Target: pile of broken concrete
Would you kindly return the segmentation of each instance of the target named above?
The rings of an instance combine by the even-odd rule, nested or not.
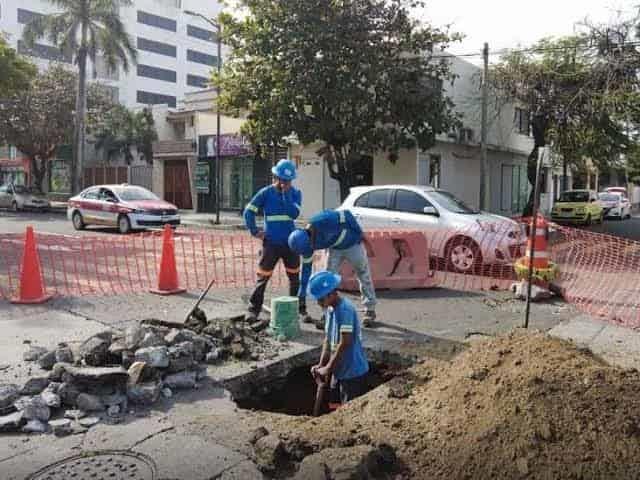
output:
[[[273,352],[274,344],[266,339],[265,325],[244,328],[242,316],[208,321],[202,312],[196,312],[185,325],[157,320],[147,320],[124,331],[105,331],[92,336],[76,348],[64,343],[51,350],[32,345],[22,358],[28,362],[36,362],[47,374],[29,379],[21,388],[12,384],[0,384],[0,432],[22,431],[29,433],[51,432],[59,436],[67,435],[90,427],[100,422],[120,423],[128,413],[134,413],[136,407],[150,407],[162,397],[170,398],[175,390],[197,388],[206,375],[207,365],[216,364],[230,358],[258,360]]]

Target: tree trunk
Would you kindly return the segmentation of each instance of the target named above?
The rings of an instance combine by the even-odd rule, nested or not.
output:
[[[45,169],[46,162],[42,160],[38,161],[37,157],[31,157],[31,169],[32,177],[31,175],[32,183],[32,188],[37,191],[43,193],[43,189],[42,187],[44,179],[46,168]]]
[[[83,41],[78,54],[78,67],[79,71],[76,104],[76,118],[74,130],[74,146],[72,162],[72,194],[78,194],[82,188],[82,183],[83,167],[85,152],[85,133],[86,99],[87,95],[86,86],[87,52],[84,46],[86,42],[86,27],[83,25]]]

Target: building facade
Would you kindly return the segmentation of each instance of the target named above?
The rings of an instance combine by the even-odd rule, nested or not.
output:
[[[399,151],[396,159],[392,163],[387,152],[377,152],[364,163],[370,163],[371,174],[362,174],[363,184],[406,184],[431,186],[449,191],[471,206],[478,207],[480,202],[481,124],[481,70],[472,64],[454,56],[451,60],[451,67],[457,78],[454,84],[446,86],[446,94],[453,100],[457,112],[462,115],[462,126],[459,130],[438,136],[434,146],[425,152],[417,148]],[[521,212],[527,201],[530,190],[527,174],[527,159],[533,147],[533,140],[530,134],[528,114],[512,105],[503,105],[497,108],[491,99],[488,120],[488,203],[487,210],[501,215],[512,216]],[[327,167],[317,154],[320,144],[308,145],[292,145],[290,153],[300,167],[298,185],[304,190],[303,215],[308,216],[324,208],[334,208],[340,204],[338,182],[330,178]],[[558,171],[548,164],[546,179],[543,189],[543,209],[549,209],[552,203],[554,182],[558,182]]]
[[[171,107],[176,107],[177,101],[186,94],[206,87],[213,67],[217,66],[216,34],[208,23],[200,18],[184,13],[189,10],[213,19],[222,8],[217,1],[181,0],[135,0],[131,7],[120,7],[120,15],[126,29],[138,51],[138,63],[125,72],[120,67],[115,71],[109,70],[102,59],[98,58],[95,65],[89,65],[88,72],[95,72],[95,80],[107,86],[115,98],[128,107],[156,104],[167,104]],[[27,48],[22,39],[22,33],[25,25],[38,15],[55,13],[58,7],[45,0],[23,0],[19,2],[3,0],[0,12],[0,29],[7,37],[10,45],[20,53],[29,56],[40,68],[44,68],[52,61],[71,64],[71,57],[62,53],[42,38],[33,48]]]
[[[214,89],[207,89],[187,94],[175,109],[164,105],[154,106],[153,113],[159,139],[154,145],[153,180],[153,191],[159,196],[175,204],[180,208],[203,212],[214,212],[216,208],[217,155],[217,114],[215,110],[216,93]],[[243,119],[220,115],[220,166],[221,172],[220,209],[228,211],[241,211],[256,191],[270,181],[270,169],[273,162],[273,155],[249,144],[240,133]],[[282,158],[288,154],[285,150],[277,153],[276,158]]]
[[[191,11],[213,19],[222,8],[217,1],[203,2],[196,0],[135,0],[130,7],[120,7],[120,16],[138,52],[138,61],[126,72],[120,67],[114,71],[109,69],[102,58],[98,57],[95,64],[88,64],[89,81],[96,81],[108,88],[114,99],[130,108],[141,108],[147,105],[166,105],[173,109],[186,94],[206,88],[213,68],[218,64],[216,34],[208,23],[199,17],[184,13]],[[22,33],[26,24],[39,15],[55,13],[58,7],[45,0],[32,0],[14,1],[0,0],[0,30],[6,37],[10,45],[20,53],[29,57],[42,70],[52,62],[67,64],[72,69],[71,56],[62,53],[45,39],[41,39],[33,48],[27,48],[22,39]],[[18,152],[14,155],[0,155],[0,169],[3,178],[11,176],[18,182],[25,182],[29,174],[28,163],[19,161],[22,155]],[[52,190],[62,192],[70,189],[70,182],[58,181],[69,176],[69,163],[67,158],[57,158],[52,163],[51,180],[47,182]],[[85,168],[105,162],[103,156],[89,144],[86,149]]]

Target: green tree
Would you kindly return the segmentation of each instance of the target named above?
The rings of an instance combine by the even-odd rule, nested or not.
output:
[[[152,143],[158,139],[151,110],[147,107],[138,112],[134,112],[121,105],[117,105],[106,113],[102,118],[96,119],[97,123],[91,126],[91,132],[96,141],[96,147],[104,151],[108,159],[123,156],[127,164],[131,164],[134,158],[132,150],[134,146],[140,158],[150,164],[153,160]]]
[[[341,194],[344,198],[355,181],[354,167],[365,156],[384,150],[393,161],[399,149],[417,146],[424,149],[433,146],[437,134],[448,131],[458,123],[451,101],[444,95],[443,83],[454,80],[447,59],[437,57],[456,36],[427,24],[421,24],[411,17],[408,3],[403,0],[284,0],[277,2],[269,0],[242,0],[241,4],[249,14],[241,21],[226,15],[221,16],[224,40],[231,48],[231,54],[225,65],[221,77],[213,80],[222,87],[220,106],[228,112],[247,111],[249,118],[244,131],[256,142],[267,144],[282,144],[283,138],[295,134],[304,145],[320,141],[324,146],[319,152],[329,164],[330,175],[340,183]],[[411,2],[414,7],[422,2]]]
[[[99,55],[110,69],[116,69],[120,64],[126,72],[131,61],[136,61],[137,53],[119,16],[119,7],[132,5],[131,0],[48,0],[62,10],[58,13],[37,17],[24,27],[23,37],[27,45],[33,45],[37,39],[45,37],[62,51],[73,55],[74,62],[78,67],[78,80],[77,97],[75,105],[76,118],[74,123],[72,173],[72,189],[74,193],[79,191],[81,184],[81,166],[84,159],[87,94],[87,60],[91,60],[94,65]]]
[[[569,37],[541,40],[533,48],[523,51],[512,51],[503,56],[500,62],[491,68],[489,80],[500,102],[511,101],[530,112],[534,146],[528,160],[528,177],[530,184],[534,186],[538,148],[549,145],[562,159],[565,169],[574,166],[581,167],[587,157],[602,170],[620,160],[620,155],[629,151],[634,142],[627,134],[627,126],[632,117],[640,112],[639,77],[640,55],[633,41],[635,21],[626,21],[605,27],[585,24],[585,32]],[[533,189],[523,214],[530,215],[533,203]]]
[[[0,102],[0,129],[6,142],[15,146],[31,160],[31,185],[41,191],[47,163],[55,156],[56,150],[59,146],[69,142],[72,138],[77,81],[77,75],[66,68],[58,65],[51,65],[48,70],[36,75],[30,83]],[[88,114],[90,119],[102,117],[113,106],[107,91],[97,84],[91,84],[88,93]]]
[[[17,54],[15,50],[8,45],[4,37],[0,34],[0,72],[3,72],[0,76],[0,99],[7,96],[18,89],[23,88],[28,84],[36,73],[36,69],[34,65],[27,60]]]

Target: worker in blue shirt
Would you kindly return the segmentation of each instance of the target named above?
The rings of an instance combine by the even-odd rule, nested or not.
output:
[[[350,263],[357,276],[365,312],[363,320],[363,327],[373,327],[376,316],[375,307],[377,302],[374,285],[372,281],[367,253],[362,243],[363,237],[363,230],[349,210],[325,210],[311,217],[307,226],[303,229],[296,229],[289,237],[288,243],[291,249],[302,257],[302,269],[299,292],[301,312],[304,316],[304,321],[311,323],[311,319],[302,308],[305,304],[305,297],[307,289],[307,283],[311,274],[314,249],[329,249],[327,266],[327,270],[337,273],[343,261]]]
[[[272,169],[274,179],[273,184],[259,190],[244,210],[244,220],[247,228],[253,236],[262,240],[263,246],[257,272],[257,283],[249,301],[249,314],[247,318],[249,322],[256,321],[262,309],[266,287],[279,260],[283,260],[290,285],[290,296],[298,295],[299,285],[300,259],[298,255],[288,247],[288,237],[295,228],[294,221],[300,215],[302,197],[300,191],[292,186],[292,182],[296,177],[296,167],[292,161],[284,159],[278,162]],[[259,229],[256,224],[255,216],[262,212],[264,216],[264,229]]]
[[[312,276],[309,283],[309,293],[318,303],[323,308],[325,317],[325,337],[319,362],[311,368],[311,374],[317,382],[323,385],[330,384],[339,390],[341,402],[345,403],[365,393],[368,389],[367,375],[369,371],[369,365],[362,344],[360,325],[355,307],[348,299],[340,297],[337,291],[341,281],[341,276],[328,271],[321,271]]]

